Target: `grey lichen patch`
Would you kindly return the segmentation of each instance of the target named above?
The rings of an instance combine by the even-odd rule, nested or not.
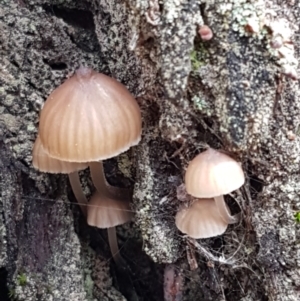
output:
[[[132,54],[136,56],[141,66],[141,72],[140,76],[143,83],[143,88],[139,95],[147,94],[146,90],[155,95],[156,94],[157,78],[159,76],[161,64],[160,58],[161,50],[160,46],[158,42],[160,36],[161,14],[159,2],[156,0],[137,0],[128,2],[128,24],[129,26],[127,34],[130,38],[127,48]],[[154,20],[155,22],[149,21]]]
[[[231,9],[222,9],[222,7],[228,5],[221,2],[216,19],[216,12],[211,10],[210,3],[207,7],[207,21],[214,33],[214,37],[209,51],[210,63],[200,68],[199,72],[204,84],[209,81],[210,90],[214,98],[214,103],[220,124],[220,130],[227,143],[231,148],[244,149],[254,146],[261,133],[261,128],[267,131],[269,118],[270,118],[275,92],[273,88],[276,71],[276,67],[268,63],[268,52],[264,47],[259,39],[245,37],[241,37],[232,27],[235,21],[235,6],[231,2]]]
[[[292,94],[288,89],[280,95],[280,99],[285,101],[281,103],[281,113],[277,112],[270,128],[273,134],[261,142],[261,148],[258,154],[251,152],[252,157],[256,163],[256,174],[266,185],[256,202],[252,204],[253,208],[253,222],[257,236],[260,248],[257,260],[266,267],[266,272],[265,285],[269,295],[274,297],[276,301],[276,294],[283,300],[295,300],[298,293],[294,290],[300,280],[299,267],[299,261],[290,260],[299,256],[298,249],[299,242],[298,227],[294,219],[294,213],[298,210],[300,205],[298,200],[299,190],[299,154],[300,150],[299,137],[295,135],[291,136],[288,132],[296,132],[299,120],[299,103],[295,102],[293,98],[300,94],[298,90],[294,90]],[[292,282],[285,280],[292,277]],[[268,149],[267,153],[262,150]]]
[[[259,0],[252,2],[241,0],[243,1],[232,1],[228,3],[224,4],[220,6],[219,10],[222,14],[226,14],[232,12],[232,16],[234,21],[232,25],[233,30],[238,32],[242,36],[247,36],[249,37],[256,33],[261,40],[266,32],[267,31],[263,31],[264,21],[266,13],[266,1]],[[272,14],[271,10],[267,13]]]
[[[299,255],[299,229],[293,217],[295,210],[299,210],[300,204],[298,200],[299,190],[299,175],[290,177],[288,181],[280,185],[279,181],[275,181],[270,185],[266,189],[260,200],[260,204],[255,205],[254,223],[259,242],[260,250],[258,254],[257,260],[266,267],[271,277],[275,277],[277,283],[280,283],[280,286],[272,287],[268,286],[268,290],[271,295],[276,293],[283,297],[283,300],[295,300],[294,283],[297,287],[300,281],[299,260],[295,260]],[[293,279],[293,282],[284,279]],[[268,282],[267,278],[265,281]]]
[[[202,23],[199,2],[197,1],[165,1],[163,6],[160,42],[161,52],[161,60],[162,76],[166,98],[175,103],[180,103],[181,106],[188,107],[187,103],[183,101],[183,97],[185,94],[188,82],[188,76],[191,70],[191,66],[190,55],[193,49],[193,43],[196,33],[196,25]]]
[[[1,114],[0,119],[0,127],[4,128],[5,127],[10,132],[16,134],[19,130],[21,126],[21,122],[19,118],[10,114]]]
[[[134,53],[129,51],[129,48],[132,31],[129,21],[129,10],[124,2],[119,0],[107,1],[109,0],[102,0],[98,1],[94,1],[94,10],[97,11],[95,18],[96,31],[101,50],[107,61],[110,75],[116,78],[123,83],[128,86],[129,90],[136,95],[142,92],[144,83],[141,74],[141,70],[138,63],[138,60]],[[105,14],[110,14],[108,19]]]
[[[170,214],[174,208],[168,213],[168,207],[161,201],[165,198],[168,205],[168,196],[170,193],[168,185],[165,184],[169,176],[171,176],[170,167],[166,160],[167,153],[163,142],[159,136],[159,132],[157,127],[157,123],[153,125],[153,115],[148,114],[144,121],[147,126],[144,132],[144,136],[137,148],[137,153],[136,162],[140,167],[137,173],[137,181],[135,185],[134,199],[135,221],[138,227],[140,228],[144,243],[144,250],[155,262],[175,262],[179,255],[178,235],[174,224],[174,220]]]
[[[211,116],[212,108],[211,110],[210,103],[205,100],[205,98],[201,98],[201,94],[200,97],[195,95],[195,96],[192,97],[192,101],[194,104],[195,110],[199,111],[203,114],[209,116]]]
[[[184,110],[182,108],[175,106],[172,102],[168,102],[166,99],[161,99],[161,109],[163,113],[161,114],[160,119],[159,126],[162,132],[162,136],[167,140],[173,142],[178,142],[182,144],[188,139],[193,139],[197,134],[195,131],[192,117]],[[186,102],[186,99],[181,100]]]
[[[252,3],[245,1],[240,1],[233,4],[224,5],[222,9],[225,13],[228,9],[233,11],[233,15],[234,21],[232,25],[233,30],[239,33],[240,36],[252,36],[261,40],[265,39],[266,41],[265,45],[268,50],[270,55],[276,59],[282,73],[290,78],[295,79],[298,77],[297,72],[298,61],[294,55],[294,46],[292,41],[293,31],[298,28],[287,19],[281,18],[277,15],[278,8],[273,8],[267,7],[271,4],[269,2],[260,0]]]
[[[118,157],[118,166],[119,170],[123,173],[124,176],[128,178],[132,178],[132,169],[131,171],[132,166],[132,162],[131,162],[129,157],[128,154],[123,154],[119,156]]]

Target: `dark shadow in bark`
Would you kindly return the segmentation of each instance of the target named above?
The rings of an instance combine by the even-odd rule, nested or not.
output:
[[[9,291],[7,285],[7,274],[8,274],[5,268],[0,268],[0,291],[1,301],[8,301],[10,300],[8,296],[9,296]]]

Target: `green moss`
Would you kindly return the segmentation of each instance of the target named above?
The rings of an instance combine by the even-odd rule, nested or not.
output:
[[[11,289],[13,288],[9,289],[8,296],[11,300],[17,300],[15,299],[16,297],[16,293],[15,289]]]
[[[206,60],[207,60],[208,54],[207,50],[204,45],[203,42],[197,42],[195,43],[195,47],[193,50],[190,55],[191,62],[193,71],[197,71],[200,67],[204,65]]]
[[[27,283],[27,278],[25,274],[24,273],[20,273],[17,277],[17,281],[18,285],[23,286],[25,286]]]
[[[300,211],[299,211],[295,213],[294,216],[296,223],[300,223]]]
[[[91,275],[91,271],[87,268],[85,269],[84,270],[84,288],[86,292],[87,298],[87,300],[91,301],[93,300],[93,296],[94,282],[92,279]]]

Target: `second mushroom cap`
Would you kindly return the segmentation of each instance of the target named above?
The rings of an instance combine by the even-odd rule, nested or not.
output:
[[[175,222],[178,229],[182,232],[193,238],[198,239],[203,238],[207,238],[223,234],[226,230],[228,225],[220,216],[218,212],[216,204],[213,199],[198,199],[188,208],[180,210],[177,214]]]
[[[130,209],[129,202],[110,198],[110,197],[104,194],[100,194],[100,193],[96,191],[89,202],[87,223],[91,226],[94,226],[100,228],[108,228],[117,226],[125,223],[131,220],[133,215]]]
[[[59,173],[68,174],[73,172],[82,170],[88,167],[88,163],[82,163],[62,161],[51,157],[46,153],[41,143],[39,136],[38,136],[34,144],[32,156],[33,157],[32,162],[34,167],[40,171],[45,172],[57,174]]]

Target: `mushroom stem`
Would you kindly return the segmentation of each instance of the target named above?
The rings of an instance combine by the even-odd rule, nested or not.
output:
[[[239,219],[239,214],[233,216],[231,215],[228,207],[225,202],[223,195],[219,196],[214,197],[215,202],[218,209],[218,211],[221,217],[226,223],[231,224],[237,223]]]
[[[119,200],[122,198],[129,199],[129,190],[111,186],[107,183],[104,172],[102,160],[98,162],[90,162],[89,164],[92,180],[100,196],[108,197],[115,200]],[[122,257],[121,257],[117,241],[116,228],[111,226],[108,230],[108,237],[110,249],[114,260],[117,265],[122,267],[126,267],[125,263]]]
[[[124,188],[115,187],[108,184],[105,177],[102,160],[98,162],[90,162],[89,164],[92,180],[96,188],[99,193],[100,194],[104,195],[113,199],[118,199],[116,200],[124,199],[129,200],[130,198],[130,193],[128,189]]]
[[[117,265],[125,267],[125,263],[121,255],[120,256],[120,251],[118,245],[116,231],[116,227],[111,227],[107,229],[108,233],[108,239],[111,252],[114,260]]]
[[[103,165],[102,161],[98,161],[100,162],[91,162],[89,163],[90,171],[93,183],[99,193],[108,193],[109,195],[108,185],[104,173]]]
[[[68,174],[68,175],[71,186],[74,194],[85,217],[87,216],[87,200],[82,190],[81,184],[80,182],[79,175],[77,171],[73,172]]]

